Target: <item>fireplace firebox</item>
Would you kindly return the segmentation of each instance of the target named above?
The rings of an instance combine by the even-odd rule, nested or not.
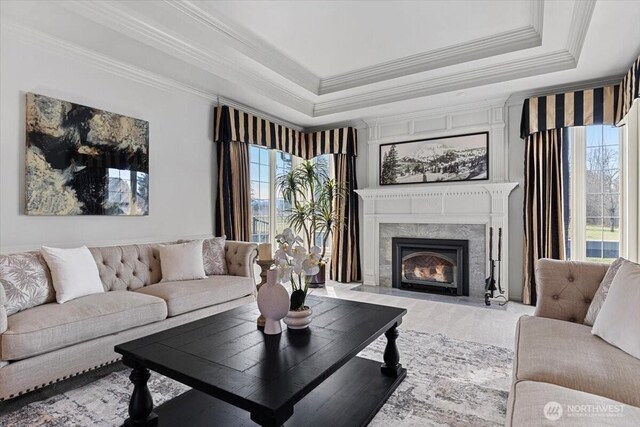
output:
[[[396,288],[419,291],[446,293],[463,296],[469,296],[468,269],[468,240],[415,238],[392,238],[392,286]]]

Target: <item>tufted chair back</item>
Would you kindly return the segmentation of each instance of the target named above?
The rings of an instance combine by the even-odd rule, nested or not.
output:
[[[103,286],[106,291],[123,290],[134,290],[160,281],[162,276],[157,244],[136,244],[131,245],[89,248],[96,262]]]
[[[590,304],[596,292],[608,269],[609,265],[586,262],[570,261],[563,261],[548,259],[541,259],[536,262],[535,275],[537,295],[537,301],[535,316],[544,317],[579,323],[583,323]]]

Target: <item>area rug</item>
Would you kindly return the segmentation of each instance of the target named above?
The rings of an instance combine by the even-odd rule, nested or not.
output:
[[[370,426],[491,426],[504,425],[513,354],[511,350],[498,347],[457,340],[440,334],[432,334],[401,330],[397,343],[401,353],[401,363],[408,369],[408,375],[373,420]],[[128,378],[129,370],[123,369],[88,384],[41,401],[31,403],[13,412],[0,416],[0,425],[57,426],[120,426],[127,415],[128,403],[132,387]],[[186,386],[153,372],[148,384],[156,406],[188,390]],[[387,338],[383,336],[361,352],[360,356],[381,361]]]

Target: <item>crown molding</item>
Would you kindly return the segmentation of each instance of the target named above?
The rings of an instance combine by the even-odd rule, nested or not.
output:
[[[314,116],[322,116],[383,104],[416,98],[499,82],[575,68],[576,64],[575,58],[565,50],[550,53],[478,68],[468,71],[424,80],[394,87],[317,103],[314,110]]]
[[[340,112],[421,97],[504,81],[576,68],[595,6],[595,0],[575,1],[570,25],[568,39],[565,49],[540,55],[483,67],[461,73],[453,74],[362,94],[339,98],[334,100],[316,103],[314,110],[314,117],[338,113]],[[542,23],[540,12],[534,22]]]
[[[221,56],[194,45],[181,38],[168,29],[161,28],[146,21],[142,18],[134,15],[131,11],[123,10],[119,4],[109,1],[89,2],[78,0],[72,0],[65,2],[59,4],[70,11],[98,23],[105,25],[109,28],[143,43],[159,49],[163,52],[197,67],[204,71],[218,76],[230,82],[239,83],[249,86],[257,92],[299,112],[311,115],[313,108],[313,103],[295,93],[286,87],[271,80],[237,63],[231,58]]]
[[[50,35],[19,24],[2,19],[0,27],[5,35],[17,37],[19,41],[39,47],[44,47],[49,52],[54,52],[109,73],[121,77],[158,89],[181,95],[186,94],[192,95],[217,105],[222,104],[227,105],[266,119],[272,122],[301,131],[305,129],[297,125],[246,105],[219,95],[211,91],[207,91],[149,71],[114,59]]]
[[[596,0],[581,0],[575,2],[569,29],[569,34],[566,47],[567,51],[574,57],[577,63],[579,59],[594,10],[595,8]]]
[[[542,46],[542,26],[544,11],[544,2],[540,0],[531,2],[532,13],[531,24],[524,27],[434,50],[413,55],[325,78],[320,79],[319,95],[332,93],[363,86],[369,84],[383,81],[454,65],[530,48]]]
[[[320,82],[320,78],[312,72],[259,37],[240,26],[232,27],[226,23],[227,19],[221,19],[208,13],[190,1],[186,0],[163,0],[169,5],[189,17],[201,23],[214,31],[231,46],[257,62],[272,70],[310,92],[317,95]]]

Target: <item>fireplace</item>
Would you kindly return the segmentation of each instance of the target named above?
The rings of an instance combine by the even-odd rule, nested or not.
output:
[[[409,290],[446,293],[469,296],[468,268],[468,240],[415,238],[392,238],[392,287]]]

